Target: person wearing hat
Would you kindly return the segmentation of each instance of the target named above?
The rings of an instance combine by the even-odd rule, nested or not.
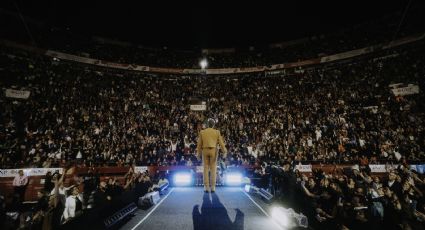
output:
[[[214,129],[215,123],[214,119],[209,118],[206,123],[207,128],[200,131],[198,139],[197,148],[197,154],[198,160],[201,154],[202,154],[203,167],[204,165],[203,173],[204,191],[206,192],[210,191],[215,192],[216,181],[217,159],[218,158],[217,145],[220,145],[220,147],[223,152],[223,157],[226,158],[227,154],[227,150],[226,148],[219,130]]]

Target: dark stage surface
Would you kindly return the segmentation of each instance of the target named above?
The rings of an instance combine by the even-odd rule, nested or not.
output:
[[[180,230],[199,229],[228,229],[235,230],[250,229],[254,230],[265,229],[271,230],[280,229],[267,215],[267,208],[262,201],[248,195],[240,188],[231,188],[221,187],[217,189],[216,193],[210,194],[205,194],[201,188],[187,187],[189,188],[171,188],[169,193],[161,199],[160,203],[147,210],[140,210],[136,212],[134,217],[121,227],[121,229],[130,230],[138,229],[161,230],[176,229]]]

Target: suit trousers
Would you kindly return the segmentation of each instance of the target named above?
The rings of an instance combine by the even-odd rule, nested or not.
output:
[[[20,201],[20,202],[24,202],[25,200],[25,198],[26,186],[15,186],[14,189],[14,193],[18,195],[19,195]]]
[[[217,156],[218,156],[216,148],[204,148],[202,154],[203,152],[202,158],[203,156],[203,176],[204,190],[208,191],[211,186],[211,191],[215,191],[216,183],[217,160]]]

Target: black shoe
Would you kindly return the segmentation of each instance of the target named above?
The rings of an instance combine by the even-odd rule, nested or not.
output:
[[[215,193],[214,189],[213,191],[212,189],[211,193]]]
[[[208,193],[208,191],[206,190],[203,191],[206,193]]]

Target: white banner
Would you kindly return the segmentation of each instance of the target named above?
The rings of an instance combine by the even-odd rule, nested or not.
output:
[[[295,166],[295,170],[299,170],[301,172],[312,172],[312,166],[311,164],[309,165],[297,165]]]
[[[61,168],[26,168],[28,169],[22,168],[24,169],[0,169],[0,177],[14,177],[19,174],[18,173],[19,170],[23,170],[25,175],[28,176],[42,176],[46,175],[49,171],[53,173],[57,171],[61,174],[63,173],[63,169]]]
[[[396,88],[391,89],[392,93],[396,96],[403,96],[407,95],[418,94],[419,92],[419,87],[418,85],[410,84],[406,87],[402,87]]]
[[[5,96],[11,98],[28,99],[30,95],[30,91],[22,90],[6,89],[5,94],[7,95]]]
[[[372,173],[385,173],[387,172],[386,165],[380,164],[382,165],[371,165],[373,164],[369,165],[370,168]]]
[[[399,166],[397,165],[392,165],[376,164],[370,164],[369,167],[370,168],[372,173],[385,173],[389,172],[389,171],[397,168]]]
[[[190,110],[195,111],[205,111],[206,109],[206,105],[204,104],[200,105],[190,105]]]
[[[135,174],[136,173],[140,173],[138,172],[142,173],[148,170],[148,166],[138,166],[134,167]]]

